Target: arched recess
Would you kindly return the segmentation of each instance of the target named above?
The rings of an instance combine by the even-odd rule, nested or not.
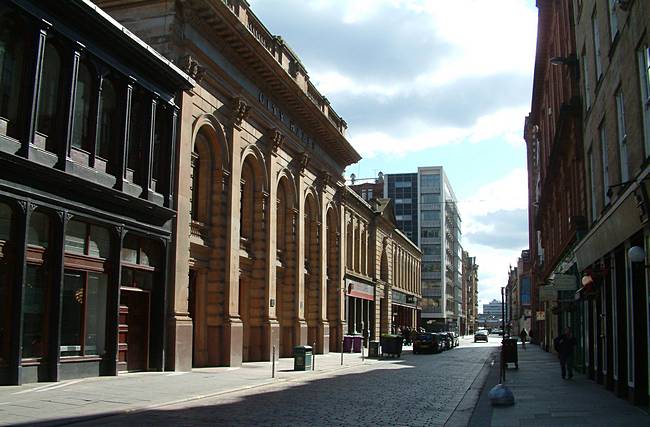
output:
[[[309,191],[305,197],[304,224],[305,285],[305,317],[308,328],[308,343],[313,343],[317,341],[319,335],[318,333],[320,304],[322,303],[320,295],[320,254],[319,250],[320,244],[320,220],[318,203],[314,193]]]
[[[242,357],[244,362],[264,360],[264,353],[265,343],[269,341],[264,326],[266,311],[265,297],[267,284],[265,268],[266,258],[266,243],[267,187],[267,180],[266,171],[261,154],[254,149],[249,149],[243,156],[241,181],[240,232],[240,268],[239,311],[243,326],[243,342]]]
[[[330,326],[330,340],[329,347],[330,351],[341,351],[340,346],[343,332],[341,320],[342,316],[341,309],[341,279],[339,275],[340,249],[340,240],[339,223],[336,206],[331,205],[327,208],[326,223],[327,229],[326,233],[327,257],[327,312],[328,322]]]
[[[197,367],[222,365],[226,363],[227,336],[224,332],[227,295],[226,290],[226,259],[223,255],[226,251],[228,172],[228,149],[225,137],[209,119],[203,118],[201,124],[195,128],[191,157],[192,177],[191,181],[190,232],[190,267],[188,280],[189,294],[189,310],[193,323],[193,366]]]
[[[296,322],[297,306],[297,289],[295,285],[296,259],[296,224],[297,216],[295,187],[289,174],[282,174],[277,186],[276,236],[277,254],[276,281],[277,307],[276,311],[280,328],[280,346],[279,353],[280,357],[291,357],[293,353],[293,347],[298,342],[294,340],[294,327]]]

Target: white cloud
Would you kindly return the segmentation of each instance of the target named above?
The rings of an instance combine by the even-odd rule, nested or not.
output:
[[[463,234],[467,236],[462,243],[465,250],[469,252],[470,256],[476,256],[479,267],[479,296],[481,303],[486,303],[495,298],[500,299],[500,288],[507,284],[509,265],[515,265],[523,247],[514,249],[501,249],[496,241],[499,237],[499,230],[495,230],[495,224],[482,221],[486,215],[503,211],[511,211],[527,209],[527,173],[525,169],[519,168],[512,171],[504,177],[480,187],[474,194],[461,200],[461,211],[463,219]],[[491,232],[495,234],[495,241],[493,245],[482,244],[471,241],[471,233]],[[528,231],[524,228],[523,230],[507,230],[508,234],[515,231],[525,235]]]

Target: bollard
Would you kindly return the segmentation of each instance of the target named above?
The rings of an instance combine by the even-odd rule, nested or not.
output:
[[[316,351],[316,342],[314,342],[312,347],[313,351],[312,356],[312,371],[316,370],[315,369],[315,365]]]
[[[275,369],[276,347],[277,346],[273,345],[272,350],[272,378],[275,378]]]

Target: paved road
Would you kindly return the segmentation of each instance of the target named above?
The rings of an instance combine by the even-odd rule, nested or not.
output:
[[[207,425],[230,426],[369,426],[374,425],[411,426],[429,426],[444,425],[475,379],[496,345],[496,340],[488,344],[465,341],[456,349],[433,355],[403,354],[401,359],[391,360],[356,367],[342,371],[325,373],[317,376],[268,385],[247,390],[189,402],[97,420],[90,420],[74,425],[145,426],[186,426]]]

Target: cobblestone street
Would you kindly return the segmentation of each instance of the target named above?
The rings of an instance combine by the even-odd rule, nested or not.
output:
[[[280,372],[280,378],[270,382],[260,383],[243,390],[233,382],[231,389],[236,391],[223,393],[216,396],[185,401],[182,393],[167,401],[180,403],[157,404],[156,408],[143,410],[146,406],[129,408],[127,412],[108,417],[93,410],[93,404],[79,405],[74,417],[68,416],[53,417],[54,413],[44,414],[33,414],[34,420],[49,414],[47,425],[175,425],[261,425],[266,426],[397,425],[419,426],[442,425],[448,420],[474,381],[496,346],[496,342],[474,344],[469,339],[461,341],[461,347],[438,354],[413,355],[409,350],[399,359],[370,360],[344,369],[333,370],[336,355],[330,354],[331,369],[309,373]],[[166,386],[177,387],[179,381],[191,381],[191,374],[161,378],[153,376],[139,385],[143,396],[151,392],[151,386],[163,393]],[[81,397],[77,383],[67,387],[51,391],[57,397],[50,400],[61,402],[66,398],[70,404]],[[92,391],[86,386],[86,392],[101,396],[102,381],[91,382]],[[40,408],[47,399],[46,391],[41,394]],[[23,418],[22,423],[33,425],[33,421]],[[243,368],[239,372],[245,377],[248,368]],[[22,414],[29,418],[29,408]],[[320,355],[321,364],[327,360]],[[118,407],[112,407],[113,414]],[[218,373],[213,378],[219,380]]]
[[[434,355],[414,355],[409,352],[400,359],[376,364],[361,366],[353,370],[335,374],[325,374],[316,379],[284,383],[184,404],[174,405],[157,410],[119,417],[106,421],[106,425],[212,425],[325,426],[339,425],[343,426],[400,425],[417,426],[444,425],[476,377],[490,353],[491,346],[467,344],[454,350]]]

